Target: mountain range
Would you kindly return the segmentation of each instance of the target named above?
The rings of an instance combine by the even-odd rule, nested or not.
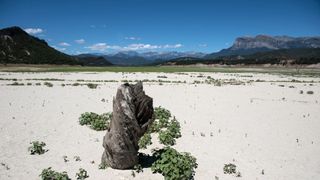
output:
[[[263,52],[276,50],[283,49],[287,49],[310,48],[320,48],[320,36],[310,37],[301,37],[279,36],[272,36],[262,35],[258,35],[254,37],[240,37],[236,39],[232,46],[226,49],[222,49],[221,51],[214,53],[209,54],[204,57],[206,59],[212,59],[221,57],[225,56],[236,55],[246,55],[255,53],[259,52]]]
[[[43,40],[30,35],[18,27],[8,27],[0,30],[0,63],[4,64],[13,63],[38,64],[65,64],[76,65],[99,66],[122,65],[124,66],[137,65],[160,64],[164,62],[169,62],[173,60],[178,61],[193,61],[200,62],[203,60],[225,60],[237,62],[242,59],[254,59],[259,60],[263,59],[263,62],[268,62],[268,59],[287,59],[292,58],[299,59],[303,58],[312,59],[310,62],[318,62],[313,59],[320,59],[320,36],[308,37],[274,36],[262,35],[258,35],[254,37],[241,37],[237,38],[231,47],[222,50],[218,52],[207,54],[199,52],[179,52],[175,51],[161,52],[147,52],[123,51],[112,54],[91,54],[69,55],[61,52],[51,47]]]

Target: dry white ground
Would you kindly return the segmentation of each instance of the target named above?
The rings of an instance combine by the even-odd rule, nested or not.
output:
[[[90,111],[98,113],[108,112],[112,110],[112,98],[121,82],[98,82],[98,89],[90,89],[86,86],[61,86],[62,83],[71,84],[80,79],[87,80],[140,80],[147,79],[152,80],[187,81],[183,83],[168,83],[148,82],[144,83],[145,92],[154,99],[154,106],[162,106],[170,110],[180,122],[182,127],[182,138],[178,139],[175,148],[180,151],[189,152],[196,157],[199,165],[196,171],[195,179],[229,179],[302,180],[311,180],[320,179],[320,77],[295,77],[280,75],[261,74],[187,73],[50,73],[8,73],[2,72],[0,84],[0,179],[40,179],[39,175],[44,168],[51,167],[58,171],[67,171],[70,177],[74,179],[79,168],[87,169],[90,179],[96,180],[103,179],[164,179],[161,174],[152,174],[150,168],[145,168],[143,173],[136,174],[135,178],[131,177],[131,170],[98,169],[102,152],[102,141],[105,131],[97,132],[85,126],[79,126],[78,119],[81,113]],[[42,155],[30,155],[28,151],[29,143],[35,140],[44,141],[49,151]],[[216,86],[212,84],[193,84],[194,81],[204,81],[208,76],[217,79],[247,82],[241,85],[222,84],[222,86]],[[227,163],[233,163],[241,173],[242,177],[237,177],[223,173],[223,166]],[[47,81],[53,83],[53,87],[48,87],[43,85],[44,80],[27,80],[28,79],[58,78],[65,81]],[[14,83],[13,78],[17,78],[19,83],[24,83],[24,86],[10,86],[6,84]],[[73,156],[79,156],[82,161],[75,161]],[[157,146],[155,142],[146,152]],[[68,156],[69,162],[63,160],[64,155]],[[37,82],[41,82],[42,86],[35,86]],[[156,76],[167,76],[168,78],[160,78]],[[290,82],[297,80],[305,82]],[[313,90],[313,94],[306,93]],[[28,82],[33,84],[27,86]],[[254,82],[258,80],[264,82]],[[105,102],[101,101],[104,97]]]

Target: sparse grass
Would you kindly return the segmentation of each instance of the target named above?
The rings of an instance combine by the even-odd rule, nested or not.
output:
[[[320,70],[315,68],[313,69],[310,68],[300,69],[298,73],[294,67],[290,68],[286,67],[249,67],[214,67],[206,66],[202,67],[194,66],[146,66],[124,67],[120,66],[104,67],[72,66],[43,65],[9,65],[5,66],[0,66],[0,71],[7,72],[162,72],[173,73],[196,72],[211,72],[234,73],[266,73],[281,74],[299,76],[305,76],[320,77]]]

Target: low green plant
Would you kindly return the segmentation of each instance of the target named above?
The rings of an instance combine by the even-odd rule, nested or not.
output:
[[[92,112],[86,112],[82,114],[81,113],[79,120],[80,125],[88,125],[93,129],[99,131],[105,130],[108,129],[112,117],[112,113],[105,113],[100,115],[96,113]]]
[[[47,145],[44,142],[34,141],[29,144],[31,144],[33,145],[29,147],[28,150],[28,152],[29,150],[31,155],[39,154],[39,155],[43,154],[49,150],[42,149]]]
[[[138,143],[139,147],[139,148],[144,149],[148,148],[146,147],[148,146],[152,144],[152,143],[151,139],[152,141],[151,134],[148,132],[144,134],[140,139]]]
[[[57,172],[51,169],[51,167],[50,167],[46,169],[43,169],[40,175],[38,176],[40,176],[42,180],[71,180],[68,176],[68,175],[65,171],[61,173],[59,172]]]
[[[103,162],[99,164],[99,169],[106,169],[110,166],[105,162]]]
[[[15,82],[11,84],[7,84],[9,85],[14,86],[24,86],[24,83],[21,83]]]
[[[49,82],[44,82],[44,85],[48,87],[53,87],[53,84]]]
[[[196,162],[196,158],[192,156],[188,153],[180,153],[174,149],[170,147],[165,147],[165,148],[158,150],[153,150],[153,155],[157,160],[152,164],[151,169],[153,173],[159,173],[163,175],[166,180],[178,180],[183,179],[187,180],[189,179],[193,179],[193,178],[195,174],[195,169],[196,169],[198,165]]]
[[[226,174],[235,174],[236,172],[236,165],[235,165],[231,163],[227,164],[225,164],[223,170],[225,175]]]
[[[142,168],[141,164],[138,164],[133,167],[133,169],[138,173],[143,172],[143,168]]]
[[[87,178],[89,178],[89,176],[86,170],[82,168],[80,168],[78,173],[76,173],[76,179],[79,180],[83,180]]]
[[[88,88],[92,89],[96,89],[98,85],[98,84],[89,83],[87,84]]]
[[[171,146],[175,144],[176,143],[176,139],[181,137],[180,129],[181,130],[180,124],[176,119],[176,118],[172,116],[170,111],[160,106],[161,107],[155,107],[154,112],[154,116],[155,120],[149,128],[147,132],[143,135],[139,141],[139,147],[143,149],[146,149],[148,145],[152,145],[151,138],[151,134],[154,133],[158,133],[158,138],[161,144],[168,145],[166,146]]]

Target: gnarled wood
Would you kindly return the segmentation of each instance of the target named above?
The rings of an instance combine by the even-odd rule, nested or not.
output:
[[[117,90],[116,96],[113,100],[113,114],[110,126],[103,140],[103,146],[105,150],[102,156],[102,163],[106,164],[113,168],[118,169],[125,169],[130,168],[137,164],[138,164],[138,151],[139,149],[138,142],[141,137],[146,131],[148,127],[153,121],[153,100],[148,96],[144,93],[142,82],[138,82],[137,84],[133,85],[127,83],[120,86]]]

